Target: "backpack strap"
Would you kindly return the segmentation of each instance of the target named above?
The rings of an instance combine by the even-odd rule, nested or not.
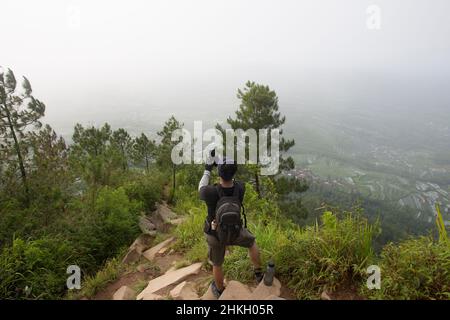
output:
[[[219,199],[223,197],[224,195],[223,189],[222,188],[220,184],[216,184],[216,189],[218,193],[219,197]]]
[[[247,218],[245,212],[245,208],[242,202],[241,204],[242,210],[242,214],[244,218],[244,226],[247,230]]]

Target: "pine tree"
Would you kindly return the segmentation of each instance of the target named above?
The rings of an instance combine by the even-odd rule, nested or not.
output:
[[[119,128],[119,129],[113,132],[111,138],[111,143],[113,147],[117,150],[121,158],[122,167],[125,172],[128,168],[128,161],[131,155],[133,141],[131,137],[127,131],[123,128]]]
[[[243,89],[238,89],[237,97],[241,102],[239,108],[235,113],[235,118],[229,117],[227,121],[231,128],[235,130],[240,129],[244,130],[253,129],[257,131],[261,129],[279,129],[281,138],[279,147],[280,149],[280,170],[294,169],[294,162],[291,157],[283,158],[282,154],[287,152],[295,143],[294,140],[287,140],[282,137],[283,132],[282,128],[286,119],[279,111],[278,98],[275,91],[271,90],[269,86],[258,84],[254,82],[248,81]],[[258,134],[257,149],[257,161],[258,165],[254,166],[249,166],[254,175],[256,191],[261,196],[259,173],[260,166],[259,163],[259,136]],[[216,127],[224,133],[224,129],[220,126]],[[270,138],[268,145],[270,149]]]
[[[41,128],[40,118],[44,116],[46,106],[32,95],[32,89],[30,83],[26,77],[23,77],[22,86],[22,90],[17,89],[17,82],[13,72],[9,68],[6,73],[0,72],[0,136],[2,140],[0,147],[0,152],[7,155],[8,160],[11,160],[9,155],[14,155],[14,159],[18,164],[21,179],[25,192],[25,200],[28,206],[30,199],[29,188],[27,178],[26,158],[25,157],[27,150],[26,132],[30,127]]]
[[[135,163],[140,165],[144,162],[147,174],[149,171],[149,167],[150,163],[154,158],[156,154],[156,145],[154,140],[150,140],[143,132],[140,137],[136,137],[133,144],[132,156]]]
[[[165,123],[162,130],[156,133],[161,139],[161,143],[158,148],[158,164],[163,166],[167,166],[167,164],[172,163],[172,172],[173,192],[175,191],[176,183],[175,179],[176,171],[176,165],[172,162],[171,157],[171,152],[173,148],[177,143],[171,140],[173,132],[178,129],[182,128],[184,124],[179,122],[176,118],[172,115]]]

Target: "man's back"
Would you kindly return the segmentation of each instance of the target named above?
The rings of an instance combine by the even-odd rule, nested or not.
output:
[[[215,217],[216,206],[218,201],[220,197],[218,191],[218,184],[210,185],[201,187],[199,191],[200,199],[204,201],[207,205],[208,211],[207,221],[210,223]],[[222,188],[224,196],[232,196],[235,188],[239,188],[239,199],[242,204],[245,192],[245,186],[242,182],[235,181],[232,187],[228,187],[228,188],[220,186]]]

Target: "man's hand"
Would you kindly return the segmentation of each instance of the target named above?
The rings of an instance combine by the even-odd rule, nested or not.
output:
[[[208,158],[205,165],[205,170],[209,171],[211,172],[213,168],[217,166],[217,163],[215,161],[215,149],[213,149],[210,153],[210,157],[208,157]]]

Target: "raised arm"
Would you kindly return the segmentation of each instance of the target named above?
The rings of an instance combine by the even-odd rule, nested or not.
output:
[[[201,179],[198,186],[198,190],[199,192],[201,188],[209,185],[209,183],[211,172],[210,170],[205,170]]]

